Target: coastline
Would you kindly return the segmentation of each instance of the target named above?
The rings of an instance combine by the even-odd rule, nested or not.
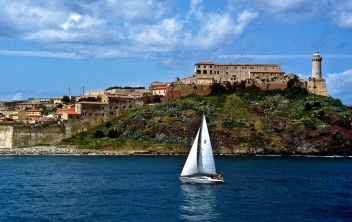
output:
[[[15,148],[0,148],[0,156],[7,155],[96,155],[115,156],[148,155],[187,155],[187,153],[175,153],[168,151],[162,152],[158,151],[136,150],[97,150],[83,149],[79,149],[75,147],[67,147],[45,146],[33,146],[35,147]],[[343,156],[339,155],[318,155],[320,154],[314,155],[310,154],[300,155],[293,155],[271,154],[249,154],[219,153],[214,153],[214,156],[259,156],[257,157],[266,156],[274,156],[278,157],[283,156],[295,156],[300,157],[298,156],[311,157],[323,157],[334,158],[341,157],[352,158],[352,156],[350,155]]]
[[[133,155],[138,153],[143,155],[143,151],[137,151],[115,150],[98,150],[80,149],[73,147],[65,147],[45,146],[34,146],[36,147],[16,148],[0,148],[0,155]]]

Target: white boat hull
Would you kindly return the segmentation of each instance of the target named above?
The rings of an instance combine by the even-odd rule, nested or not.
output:
[[[224,183],[224,182],[223,178],[219,179],[217,178],[213,178],[206,176],[202,176],[188,177],[184,177],[180,176],[179,179],[180,179],[182,183],[195,184],[220,184]]]

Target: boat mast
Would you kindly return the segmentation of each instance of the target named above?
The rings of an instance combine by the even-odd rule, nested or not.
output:
[[[203,130],[203,123],[204,113],[202,116],[200,127],[200,135],[198,139],[197,157],[197,172],[198,170],[197,174],[199,174],[199,167],[201,160],[202,162],[201,157],[202,159],[201,150],[202,149],[201,146],[202,135],[201,137]]]

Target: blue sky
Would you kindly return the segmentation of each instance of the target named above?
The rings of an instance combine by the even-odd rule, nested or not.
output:
[[[149,87],[152,81],[173,81],[175,77],[184,78],[192,75],[195,63],[202,61],[212,61],[216,63],[274,63],[280,65],[283,71],[296,74],[305,79],[311,76],[311,58],[317,48],[323,58],[322,65],[323,76],[326,80],[329,92],[332,97],[341,99],[344,104],[352,104],[352,0],[285,0],[115,0],[17,0],[0,2],[0,76],[1,80],[0,100],[56,97],[69,94],[69,87],[72,95],[79,95],[83,84],[86,91],[104,89],[113,86],[140,86]]]

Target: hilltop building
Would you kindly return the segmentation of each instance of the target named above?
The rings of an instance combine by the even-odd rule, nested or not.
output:
[[[194,73],[192,77],[188,77],[183,79],[176,78],[176,82],[186,84],[210,84],[223,82],[225,81],[231,83],[243,81],[250,79],[259,78],[274,78],[279,79],[283,78],[285,74],[277,64],[241,64],[223,63],[203,62],[199,62],[194,65]]]
[[[318,49],[313,56],[312,59],[312,77],[308,79],[307,90],[311,93],[318,95],[327,96],[329,95],[328,92],[326,84],[325,79],[322,78],[322,73],[321,64],[322,58],[320,55]]]
[[[168,102],[181,96],[185,96],[191,94],[206,95],[211,92],[211,85],[215,83],[221,83],[226,87],[235,83],[239,83],[244,84],[244,87],[249,87],[254,84],[262,90],[286,89],[289,87],[299,87],[307,89],[309,92],[317,95],[328,96],[328,93],[325,81],[322,77],[321,66],[322,57],[320,55],[318,51],[316,51],[312,58],[312,77],[307,80],[302,80],[296,75],[292,74],[286,75],[279,65],[275,64],[241,64],[225,63],[203,62],[196,63],[194,66],[194,72],[192,76],[181,79],[177,77],[173,83],[162,83],[156,82],[152,83],[150,88],[153,92],[153,94],[163,95],[162,102]]]

